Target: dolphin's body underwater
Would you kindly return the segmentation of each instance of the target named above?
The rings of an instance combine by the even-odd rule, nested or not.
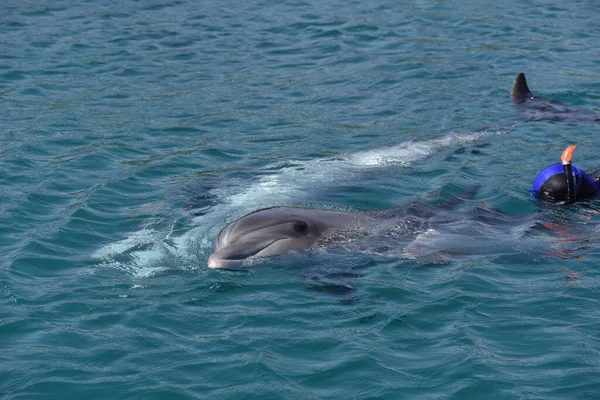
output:
[[[600,115],[596,113],[567,106],[559,101],[540,98],[534,95],[529,88],[524,73],[519,73],[514,81],[510,95],[510,98],[521,113],[522,119],[530,121],[547,120],[569,122],[591,122],[600,123]]]

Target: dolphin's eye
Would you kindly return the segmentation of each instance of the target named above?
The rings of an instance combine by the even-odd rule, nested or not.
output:
[[[302,234],[306,234],[308,231],[308,226],[306,222],[302,221],[297,221],[294,226],[295,231]]]

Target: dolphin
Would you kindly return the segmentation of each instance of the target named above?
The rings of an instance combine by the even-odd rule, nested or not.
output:
[[[496,254],[503,252],[513,252],[531,244],[526,238],[538,239],[543,226],[534,216],[507,216],[483,202],[454,197],[448,201],[432,205],[419,201],[400,207],[382,210],[350,211],[297,207],[275,207],[257,210],[233,222],[222,229],[217,238],[214,253],[208,257],[208,267],[228,269],[244,268],[253,259],[280,255],[314,249],[335,248],[413,259],[419,259],[435,263],[446,263],[458,256],[488,254],[492,248]]]
[[[534,95],[529,88],[524,73],[519,73],[515,79],[511,90],[510,97],[514,104],[521,113],[522,119],[530,121],[547,120],[569,122],[591,122],[600,123],[600,115],[589,111],[577,109],[566,105],[558,101],[541,98]]]

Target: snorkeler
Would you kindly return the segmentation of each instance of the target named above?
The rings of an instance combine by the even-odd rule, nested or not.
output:
[[[600,168],[587,173],[571,164],[572,154],[577,146],[569,146],[563,152],[561,156],[561,163],[552,164],[541,171],[536,178],[531,188],[531,192],[536,198],[546,201],[561,204],[571,204],[577,201],[589,199],[600,196]]]

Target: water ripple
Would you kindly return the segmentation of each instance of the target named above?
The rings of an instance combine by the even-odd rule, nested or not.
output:
[[[368,398],[427,397],[594,398],[598,384],[598,234],[599,218],[593,204],[566,211],[543,208],[529,201],[527,190],[538,169],[553,162],[566,144],[578,144],[577,165],[597,168],[595,127],[545,122],[519,123],[507,95],[514,75],[525,70],[535,92],[581,108],[598,109],[597,39],[599,6],[591,3],[525,6],[517,1],[495,4],[418,1],[402,4],[391,2],[226,2],[159,1],[133,2],[60,0],[1,4],[0,98],[3,104],[0,137],[0,332],[2,338],[0,398],[68,397],[218,398]],[[457,239],[422,236],[424,250],[444,242],[450,254],[465,246],[474,253],[443,265],[420,259],[386,257],[352,250],[298,255],[252,265],[249,271],[211,271],[205,265],[218,231],[227,223],[256,208],[284,204],[349,210],[387,208],[439,196],[439,187],[465,187],[481,185],[476,200],[510,216],[545,215],[534,228],[547,235],[541,240],[515,231],[507,237],[486,238],[476,217],[468,227],[481,234],[466,244]]]

